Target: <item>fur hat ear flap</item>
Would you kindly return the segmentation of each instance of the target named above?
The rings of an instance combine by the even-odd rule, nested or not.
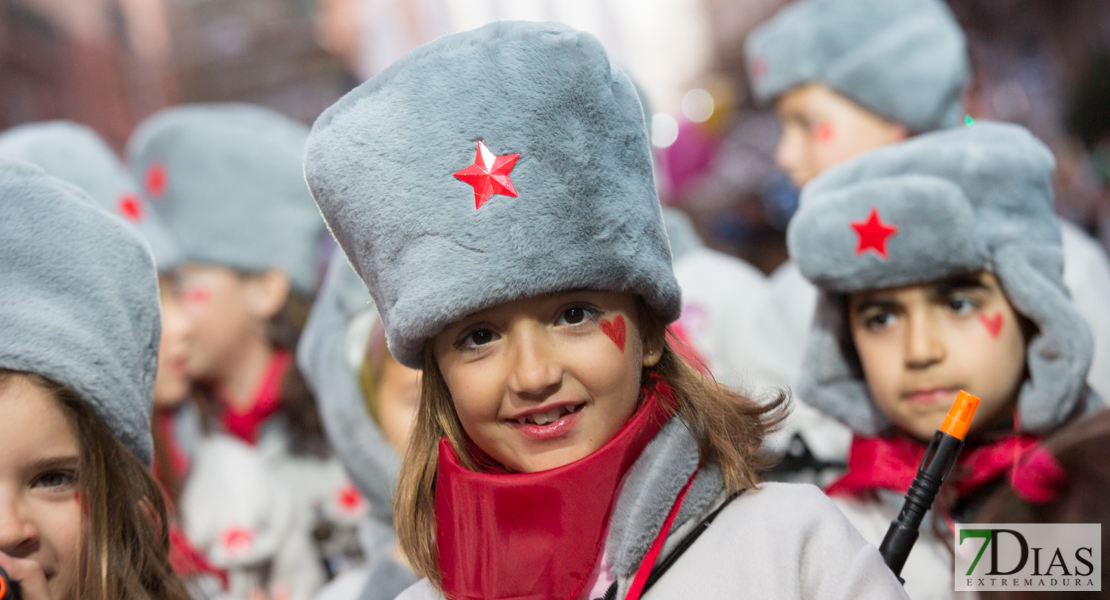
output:
[[[1019,425],[1023,431],[1042,434],[1051,431],[1079,412],[1085,412],[1102,404],[1084,381],[1093,356],[1093,337],[1087,324],[1072,305],[1060,282],[1052,280],[1048,273],[1062,273],[1063,254],[1059,247],[1033,246],[1027,247],[1015,242],[994,252],[994,270],[1007,296],[1017,312],[1033,322],[1037,330],[1028,341],[1027,356],[1028,378],[1023,385],[1018,400]]]
[[[845,295],[820,290],[813,325],[810,331],[803,361],[805,366],[795,387],[799,396],[808,404],[842,422],[855,432],[867,436],[883,435],[894,426],[878,409],[872,400],[849,332]]]

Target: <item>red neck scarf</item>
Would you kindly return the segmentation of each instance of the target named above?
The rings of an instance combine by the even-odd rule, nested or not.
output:
[[[276,350],[273,355],[258,385],[251,408],[243,413],[237,413],[230,408],[230,404],[225,402],[222,419],[225,430],[229,433],[252,445],[256,443],[260,426],[281,407],[281,385],[285,375],[292,363],[292,354],[284,350]]]
[[[854,436],[851,445],[847,473],[828,487],[826,491],[829,495],[857,495],[877,489],[893,490],[904,494],[908,489],[919,467],[928,445],[904,436],[877,438]],[[959,498],[1014,469],[1024,455],[1039,443],[1039,438],[1029,435],[1013,434],[994,442],[976,447],[964,447],[948,480]]]
[[[600,554],[611,511],[623,476],[667,420],[674,405],[672,389],[662,381],[644,390],[645,396],[639,410],[609,442],[588,457],[561,467],[536,473],[476,472],[464,468],[446,438],[440,441],[436,491],[437,551],[443,587],[448,598],[459,599],[568,600],[578,596],[592,573]]]

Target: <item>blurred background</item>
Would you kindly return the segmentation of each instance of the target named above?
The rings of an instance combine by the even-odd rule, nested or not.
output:
[[[743,67],[744,36],[786,2],[779,0],[0,0],[0,129],[42,119],[69,119],[92,126],[120,151],[135,123],[163,106],[184,102],[239,100],[265,105],[310,124],[323,108],[415,46],[446,33],[469,29],[500,19],[556,20],[596,34],[645,91],[663,201],[687,211],[709,245],[742,258],[768,273],[785,260],[784,228],[797,204],[797,192],[772,162],[778,131],[773,115],[753,108]],[[948,2],[967,33],[975,75],[966,101],[971,117],[1013,121],[1027,126],[1053,149],[1057,158],[1057,211],[1110,246],[1110,3],[1105,0],[952,0]]]

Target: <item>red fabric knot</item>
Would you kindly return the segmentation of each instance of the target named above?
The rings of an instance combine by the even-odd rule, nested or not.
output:
[[[160,198],[166,191],[168,183],[168,176],[166,168],[162,163],[152,163],[147,169],[145,176],[145,187],[152,198]]]
[[[225,430],[247,443],[252,445],[256,443],[259,431],[263,423],[281,407],[281,387],[285,374],[292,364],[292,355],[288,351],[280,350],[275,352],[259,384],[250,408],[244,412],[235,412],[230,408],[231,404],[224,400],[225,409],[222,415],[222,420]]]
[[[889,238],[897,233],[899,227],[883,222],[876,207],[872,207],[867,219],[850,223],[851,228],[855,231],[859,239],[856,251],[857,256],[862,255],[868,251],[873,251],[884,259],[888,258],[886,243]]]
[[[1011,473],[1011,485],[1015,493],[1020,497],[1030,502],[1037,503],[1046,503],[1055,500],[1061,488],[1068,481],[1067,473],[1052,453],[1043,447],[1036,447],[1020,460]]]
[[[144,218],[144,210],[141,201],[136,195],[128,193],[121,196],[118,200],[117,205],[117,209],[120,214],[131,222],[138,223]]]
[[[474,193],[476,210],[481,208],[494,194],[517,197],[517,193],[509,175],[521,154],[516,154],[497,156],[493,154],[483,142],[479,140],[476,156],[473,164],[455,173],[454,177],[472,186]]]

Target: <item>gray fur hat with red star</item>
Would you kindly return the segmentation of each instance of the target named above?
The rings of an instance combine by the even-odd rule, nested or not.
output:
[[[305,171],[310,187],[335,237],[366,284],[382,316],[391,352],[401,363],[420,369],[424,342],[467,314],[516,299],[571,289],[625,291],[638,295],[667,323],[679,316],[680,297],[653,179],[651,156],[640,102],[629,78],[611,63],[597,38],[556,23],[497,22],[476,30],[445,36],[413,51],[327,109],[315,123],[307,145]]]
[[[982,123],[923,135],[906,142],[874,150],[824,172],[803,189],[800,208],[788,227],[788,248],[803,274],[822,290],[796,390],[802,399],[865,435],[881,435],[892,426],[872,402],[848,329],[846,296],[853,292],[920,284],[985,270],[996,275],[1012,307],[1036,327],[1027,347],[1027,376],[1017,402],[1023,431],[1046,433],[1076,414],[1101,403],[1084,383],[1092,359],[1093,339],[1087,324],[1072,304],[1062,279],[1063,257],[1059,227],[1054,215],[1051,177],[1055,162],[1048,148],[1017,124]]]
[[[9,129],[0,134],[0,156],[27,161],[40,167],[50,174],[77,186],[86,192],[105,209],[122,217],[136,228],[149,245],[160,271],[166,271],[175,267],[183,259],[178,246],[157,214],[151,210],[127,168],[97,133],[87,126],[67,121],[51,121],[26,124]]]
[[[180,243],[186,261],[218,265],[247,273],[278,269],[289,277],[293,290],[312,296],[321,276],[319,249],[326,228],[306,186],[300,164],[308,128],[270,109],[245,103],[180,105],[161,110],[139,124],[127,145],[128,161],[136,177],[141,178],[154,207]]]
[[[768,103],[792,89],[811,82],[821,82],[865,108],[905,126],[914,132],[926,132],[958,124],[964,117],[962,94],[971,76],[965,37],[948,7],[940,0],[801,0],[788,5],[747,37],[745,50],[754,94],[759,103]]]

